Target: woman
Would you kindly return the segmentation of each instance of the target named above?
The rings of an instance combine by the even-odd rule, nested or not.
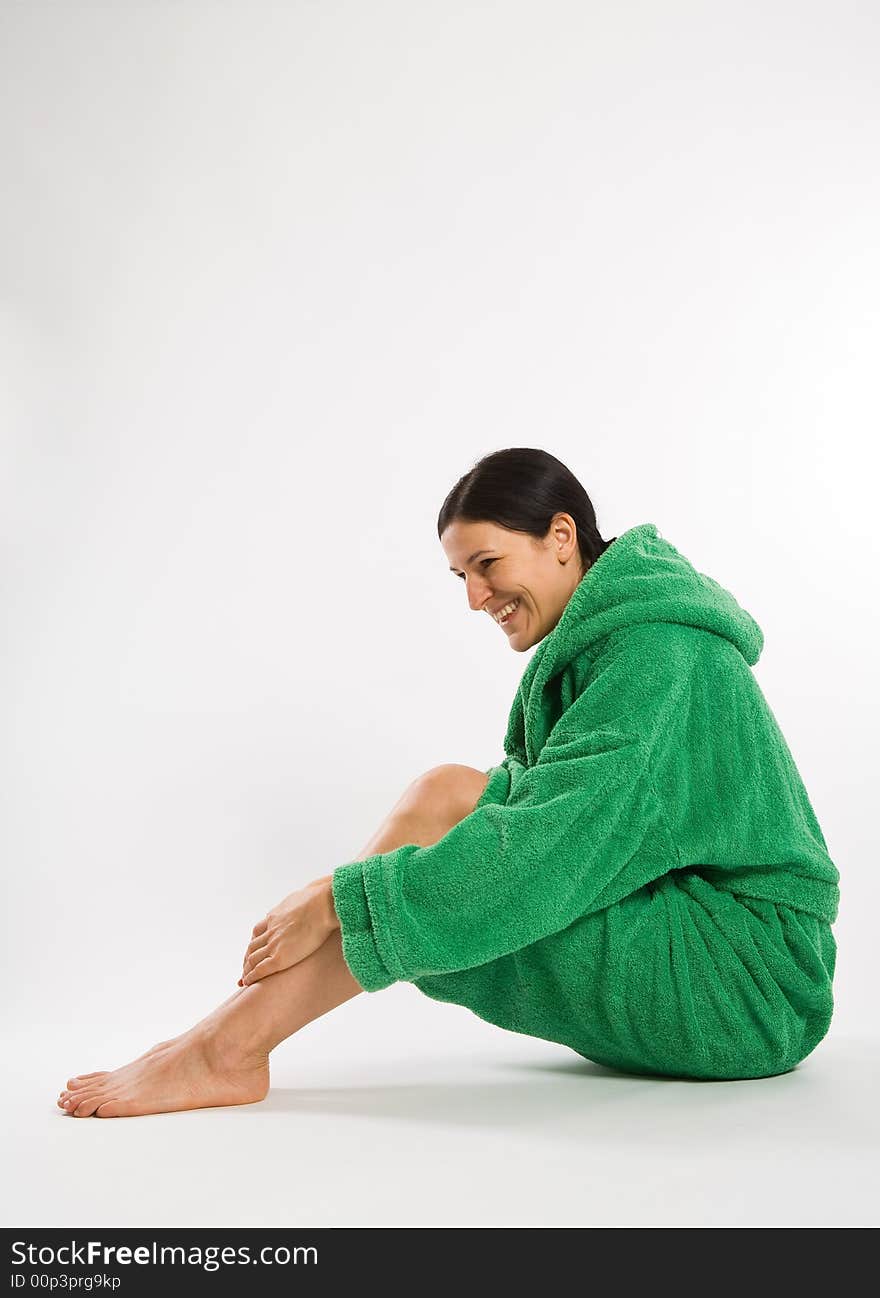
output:
[[[438,515],[438,538],[473,610],[491,615],[516,653],[539,646],[526,667],[509,715],[502,762],[486,771],[444,764],[419,777],[405,792],[357,858],[288,896],[252,929],[239,990],[185,1034],[160,1044],[124,1068],[72,1077],[57,1102],[69,1115],[108,1117],[256,1102],[268,1094],[270,1050],[301,1027],[356,995],[406,979],[431,998],[460,1004],[499,1027],[566,1045],[588,1059],[630,1073],[704,1079],[756,1078],[790,1071],[816,1047],[831,1025],[839,878],[788,747],[750,669],[764,645],[761,629],[728,591],[698,571],[648,522],[603,541],[589,497],[567,467],[544,451],[515,448],[485,456],[454,486]]]

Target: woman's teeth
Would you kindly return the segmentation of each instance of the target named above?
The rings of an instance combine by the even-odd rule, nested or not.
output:
[[[513,601],[500,610],[494,615],[496,622],[503,625],[508,618],[519,604],[519,599]]]

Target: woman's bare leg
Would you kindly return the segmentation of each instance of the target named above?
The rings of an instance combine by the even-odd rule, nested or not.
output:
[[[127,1066],[111,1071],[79,1075],[69,1079],[57,1102],[66,1113],[79,1117],[112,1117],[251,1103],[264,1099],[269,1089],[268,1054],[281,1042],[307,1024],[364,991],[346,966],[338,928],[318,949],[301,962],[240,989],[183,1035],[158,1044]],[[473,808],[487,777],[469,767],[439,767],[411,785],[355,860],[409,843],[428,845],[435,842]]]

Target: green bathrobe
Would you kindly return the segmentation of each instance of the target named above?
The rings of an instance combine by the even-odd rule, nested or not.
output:
[[[432,999],[459,1004],[504,1029],[563,1044],[591,1061],[626,1072],[707,1079],[752,1078],[787,1072],[808,1055],[827,1033],[832,1016],[839,876],[788,746],[751,670],[763,647],[762,629],[725,588],[702,574],[648,522],[622,533],[584,574],[552,631],[538,644],[523,673],[509,716],[501,764],[488,769],[488,785],[473,811],[431,846],[407,845],[337,867],[331,881],[346,964],[366,992],[407,980]]]

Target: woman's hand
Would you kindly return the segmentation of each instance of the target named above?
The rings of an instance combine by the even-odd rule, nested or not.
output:
[[[254,927],[252,939],[245,954],[241,984],[245,986],[300,962],[316,950],[339,925],[332,899],[332,875],[325,875],[287,896]]]

